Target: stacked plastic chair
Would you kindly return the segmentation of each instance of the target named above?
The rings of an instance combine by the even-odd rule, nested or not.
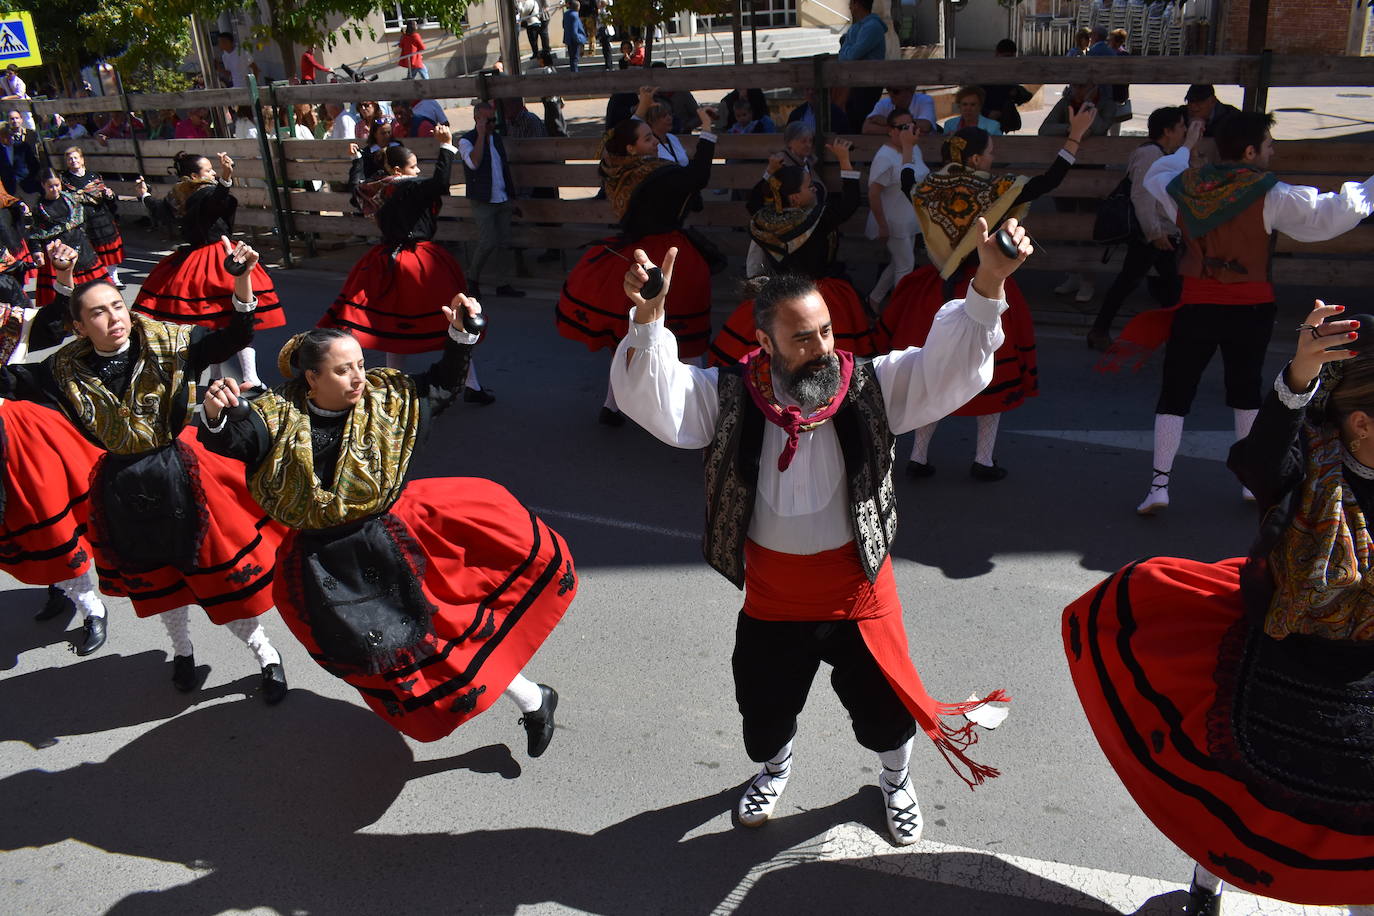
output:
[[[1126,28],[1128,33],[1128,41],[1127,48],[1132,55],[1139,55],[1144,53],[1144,43],[1145,23],[1147,16],[1147,6],[1144,0],[1130,0],[1127,9],[1128,24]]]

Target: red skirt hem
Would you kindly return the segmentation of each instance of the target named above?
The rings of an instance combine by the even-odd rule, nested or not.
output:
[[[109,267],[117,266],[124,261],[124,250],[122,236],[117,232],[111,240],[99,244],[93,243],[99,262],[103,265]]]
[[[36,270],[35,303],[40,309],[56,300],[55,281],[55,274],[50,260],[45,257],[42,264]],[[84,283],[98,281],[109,281],[108,273],[104,264],[97,260],[90,268],[75,270],[73,278],[74,287]]]
[[[362,347],[398,354],[410,354],[442,350],[447,339],[448,322],[441,311],[459,293],[466,293],[468,286],[461,266],[447,249],[431,241],[418,241],[414,245],[401,248],[393,260],[391,249],[383,245],[374,246],[351,270],[339,295],[318,323],[318,327],[331,327],[349,331]]]
[[[1102,750],[1143,813],[1181,850],[1230,883],[1258,895],[1303,904],[1344,904],[1374,900],[1374,826],[1363,836],[1281,811],[1257,800],[1258,787],[1238,778],[1210,749],[1219,738],[1216,708],[1225,690],[1218,674],[1234,633],[1247,614],[1240,590],[1241,558],[1210,564],[1175,558],[1155,558],[1128,566],[1068,606],[1063,614],[1063,637],[1071,674],[1084,710]]]
[[[868,316],[857,292],[849,281],[833,277],[817,279],[817,285],[829,309],[836,348],[846,350],[859,357],[870,357],[882,352]],[[759,346],[755,336],[756,327],[753,318],[753,299],[739,305],[712,341],[708,361],[713,366],[734,365]]]
[[[669,247],[678,247],[678,254],[666,305],[666,325],[677,337],[679,357],[694,358],[707,352],[710,342],[711,274],[707,261],[682,231],[674,231],[645,237],[630,243],[608,238],[590,247],[565,281],[555,312],[556,323],[560,336],[585,344],[589,350],[614,349],[628,331],[628,315],[632,306],[623,289],[623,280],[634,249],[643,249],[654,264],[661,264]]]
[[[431,619],[435,653],[379,674],[348,673],[342,678],[357,689],[368,706],[400,732],[418,741],[438,741],[491,706],[524,668],[560,620],[576,594],[577,580],[567,543],[498,484],[477,477],[413,480],[389,512],[404,527],[424,558],[423,594],[436,610]],[[323,667],[330,668],[314,639],[305,613],[293,601],[291,585],[282,578],[273,586],[277,606],[292,633]],[[277,555],[284,558],[290,553],[297,533],[290,532]]]
[[[194,459],[187,471],[192,474],[193,491],[205,499],[204,531],[194,570],[187,572],[168,566],[134,573],[119,570],[117,549],[101,543],[98,527],[93,524],[90,535],[101,591],[112,597],[128,597],[138,617],[148,617],[187,605],[200,605],[215,625],[258,616],[272,608],[275,555],[286,529],[265,516],[247,490],[243,464],[207,451],[197,440],[194,427],[188,425],[179,436],[179,442],[191,450]]]
[[[235,312],[232,301],[235,278],[223,267],[224,253],[222,244],[215,243],[193,249],[181,248],[166,257],[156,265],[143,284],[132,308],[158,320],[211,328],[227,327]],[[254,316],[258,330],[285,326],[285,316],[270,276],[259,263],[251,272],[252,289],[258,301]]]
[[[1012,277],[1005,284],[1008,307],[1001,317],[1004,341],[994,355],[994,373],[991,382],[966,405],[953,412],[952,416],[977,416],[1001,413],[1014,409],[1039,393],[1038,368],[1033,319],[1028,304]],[[936,314],[945,303],[943,279],[931,265],[924,265],[905,276],[897,286],[879,322],[878,333],[891,350],[923,346]],[[955,288],[954,297],[965,297],[971,280],[971,270],[967,269]]]

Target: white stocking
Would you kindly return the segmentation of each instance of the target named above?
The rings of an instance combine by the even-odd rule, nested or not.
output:
[[[1234,423],[1235,433],[1237,441],[1245,438],[1249,433],[1258,412],[1257,410],[1250,410],[1234,409]]]
[[[1155,419],[1153,461],[1153,467],[1156,477],[1162,477],[1162,481],[1155,479],[1154,483],[1168,485],[1168,477],[1180,446],[1185,417],[1169,414],[1156,414]]]
[[[1223,888],[1223,880],[1209,871],[1200,863],[1195,863],[1193,881],[1200,887],[1214,894],[1220,894]]]
[[[189,606],[183,606],[164,612],[159,615],[172,642],[174,656],[194,656],[194,650],[189,630]]]
[[[119,268],[116,266],[107,266],[107,270],[111,283],[118,283]]]
[[[936,429],[938,425],[938,421],[916,428],[914,436],[913,446],[910,460],[920,464],[928,464],[928,451]]]
[[[906,780],[914,739],[910,739],[897,749],[881,752],[879,755],[883,770],[882,778],[887,787],[897,788]]]
[[[475,360],[470,358],[465,382],[465,386],[475,391],[482,391],[481,386],[479,382],[475,367]]]
[[[262,387],[262,383],[258,375],[255,349],[250,346],[240,350],[237,355],[240,379],[244,387]]]
[[[281,656],[271,644],[265,631],[255,617],[227,622],[225,627],[248,646],[261,667],[281,663]]]
[[[514,678],[503,694],[515,703],[522,713],[532,713],[537,711],[543,704],[542,692],[537,684],[521,674],[516,674]]]
[[[404,372],[407,359],[407,354],[386,353],[386,368]]]
[[[975,462],[987,466],[992,466],[994,462],[993,456],[1000,419],[1000,414],[995,413],[976,417],[977,438],[976,443]]]
[[[776,777],[785,780],[790,774],[791,759],[793,752],[793,740],[789,740],[773,757],[766,761],[765,768]]]
[[[91,570],[81,575],[55,584],[77,607],[83,614],[83,619],[95,617],[99,618],[105,616],[106,611],[97,594]]]

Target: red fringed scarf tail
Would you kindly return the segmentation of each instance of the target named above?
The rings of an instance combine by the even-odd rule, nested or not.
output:
[[[799,445],[800,433],[816,429],[831,419],[844,402],[853,372],[854,361],[852,353],[838,350],[834,353],[840,360],[840,383],[836,394],[809,416],[804,417],[798,406],[782,406],[776,398],[772,382],[770,357],[766,351],[759,349],[747,354],[743,361],[745,386],[755,404],[769,421],[787,432],[788,440],[778,459],[778,471],[786,471],[794,457]]]
[[[1095,366],[1096,371],[1103,374],[1117,372],[1126,367],[1137,372],[1154,352],[1166,343],[1169,338],[1176,313],[1180,305],[1150,310],[1140,313],[1130,320],[1108,350],[1104,353]]]

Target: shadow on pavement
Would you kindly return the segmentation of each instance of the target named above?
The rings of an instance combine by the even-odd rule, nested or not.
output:
[[[726,900],[741,897],[744,913],[778,912],[790,901],[829,899],[861,912],[875,910],[885,901],[923,897],[959,902],[926,912],[972,912],[998,895],[912,882],[848,864],[811,861],[806,845],[835,823],[870,820],[873,799],[863,792],[832,805],[783,817],[759,831],[734,830],[683,837],[731,808],[740,787],[640,814],[590,835],[541,827],[442,834],[383,835],[359,832],[382,818],[410,779],[462,769],[512,778],[520,769],[504,745],[492,745],[439,761],[416,762],[406,741],[369,711],[301,691],[268,715],[255,704],[231,703],[198,708],[157,726],[100,762],[51,773],[31,769],[0,781],[8,815],[0,824],[0,850],[49,845],[70,838],[110,852],[184,864],[202,874],[180,887],[131,894],[110,913],[200,915],[265,906],[281,912],[376,912],[514,914],[520,907],[548,902],[603,914],[710,913]],[[797,862],[749,887],[745,880],[752,868],[776,859]],[[1054,895],[1076,908],[1080,894],[1064,887]]]

